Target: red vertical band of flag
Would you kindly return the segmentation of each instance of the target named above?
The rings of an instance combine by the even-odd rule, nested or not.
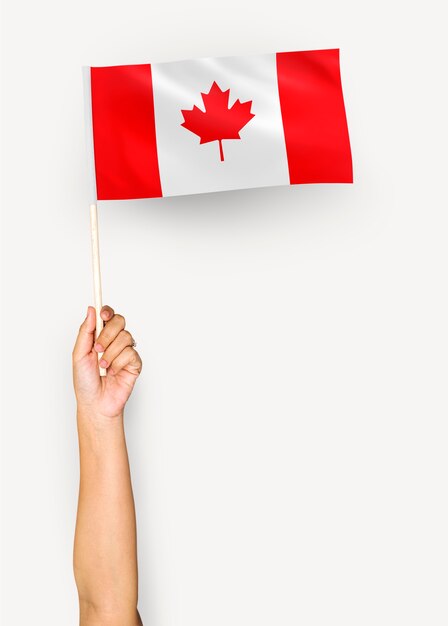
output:
[[[338,49],[283,53],[277,53],[277,73],[281,108],[291,184],[308,183],[352,183],[353,179],[351,151],[341,83]]]
[[[97,193],[98,200],[145,198],[162,196],[157,153],[151,68],[151,64],[139,65],[91,68],[91,86],[92,116]]]

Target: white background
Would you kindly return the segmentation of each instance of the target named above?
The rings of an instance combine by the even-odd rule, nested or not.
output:
[[[76,331],[92,298],[81,66],[339,47],[355,168],[355,184],[266,189],[148,201],[102,204],[100,218],[105,300],[126,315],[144,361],[144,370],[126,416],[138,518],[140,565],[140,608],[146,626],[348,626],[447,625],[448,535],[447,476],[448,270],[446,34],[441,2],[378,1],[374,5],[353,0],[275,3],[182,1],[5,1],[4,19],[5,66],[3,255],[6,268],[3,323],[4,393],[4,626],[29,625],[56,626],[77,624],[77,601],[71,566],[78,469],[70,354]]]

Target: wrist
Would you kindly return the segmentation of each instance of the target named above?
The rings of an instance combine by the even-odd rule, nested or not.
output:
[[[115,458],[117,452],[125,447],[125,436],[123,414],[120,414],[114,417],[105,416],[93,411],[78,407],[77,416],[77,424],[78,436],[81,454],[82,457],[87,453],[90,458],[96,458],[102,465],[106,459]]]
[[[124,415],[123,410],[115,415],[106,415],[92,406],[85,406],[78,403],[77,408],[77,421],[79,425],[93,428],[100,431],[102,430],[113,429],[118,426],[122,426]]]

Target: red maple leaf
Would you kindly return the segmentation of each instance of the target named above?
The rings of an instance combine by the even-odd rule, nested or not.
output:
[[[220,159],[224,160],[222,140],[227,139],[240,139],[239,131],[255,116],[250,112],[252,101],[241,103],[238,99],[229,110],[228,104],[230,89],[223,92],[215,81],[207,94],[201,93],[205,111],[200,110],[195,104],[192,110],[181,110],[184,117],[184,122],[182,126],[200,137],[200,145],[213,141],[219,141]]]

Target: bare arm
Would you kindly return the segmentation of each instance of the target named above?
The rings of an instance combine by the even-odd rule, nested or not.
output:
[[[107,306],[102,308],[102,317],[107,322],[94,348],[95,311],[90,306],[86,319],[81,327],[73,354],[74,382],[78,408],[77,417],[80,457],[80,486],[74,550],[74,570],[79,597],[81,626],[137,626],[141,623],[137,609],[137,560],[135,512],[123,420],[123,409],[141,370],[141,359],[134,349],[131,335],[124,328],[124,319]],[[108,376],[100,379],[97,362],[97,352],[104,352]]]

